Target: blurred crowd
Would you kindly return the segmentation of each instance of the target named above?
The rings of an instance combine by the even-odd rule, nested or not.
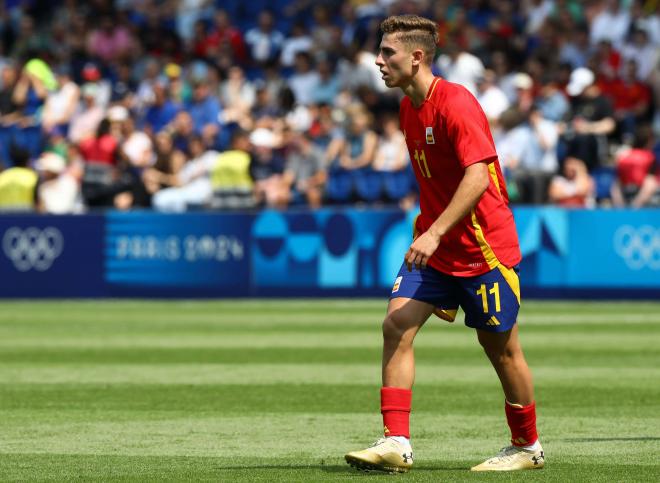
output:
[[[128,209],[147,208],[170,212],[193,210],[354,204],[415,206],[417,195],[403,135],[398,128],[399,91],[385,88],[376,65],[380,21],[388,15],[414,13],[436,20],[441,34],[433,69],[438,75],[465,86],[477,97],[489,119],[512,203],[582,206],[660,206],[660,0],[436,0],[89,0],[3,0],[0,9],[0,210],[36,210],[49,213],[78,213],[101,208]]]

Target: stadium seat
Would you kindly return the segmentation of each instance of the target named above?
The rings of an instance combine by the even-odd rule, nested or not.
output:
[[[390,201],[399,201],[411,192],[411,175],[408,169],[397,171],[383,172],[383,183],[385,194]]]
[[[591,173],[595,186],[595,196],[597,201],[611,198],[611,187],[616,177],[616,171],[614,167],[602,167],[596,169]]]
[[[0,167],[9,167],[13,165],[13,163],[10,157],[10,152],[9,150],[12,140],[11,128],[3,126],[0,129]]]
[[[366,168],[353,171],[355,183],[356,194],[361,201],[372,202],[378,201],[381,198],[383,190],[383,182],[381,173],[370,168]]]
[[[330,171],[326,187],[326,196],[328,201],[336,203],[347,203],[351,200],[353,193],[353,179],[350,172],[346,170],[337,168]]]

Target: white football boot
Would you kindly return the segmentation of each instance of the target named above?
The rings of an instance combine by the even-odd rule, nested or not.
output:
[[[412,467],[413,461],[413,455],[411,446],[391,437],[379,438],[371,447],[363,450],[351,452],[345,455],[345,459],[348,464],[357,469],[368,472],[373,470],[394,473],[401,473],[406,472]]]
[[[514,446],[509,446],[501,449],[498,454],[482,463],[471,468],[471,471],[510,471],[530,469],[539,469],[544,467],[545,458],[543,448],[538,444],[537,448],[530,450]]]

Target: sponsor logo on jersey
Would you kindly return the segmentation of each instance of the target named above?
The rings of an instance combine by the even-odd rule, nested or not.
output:
[[[426,127],[426,144],[435,144],[435,141],[432,127]]]
[[[392,293],[398,292],[402,280],[402,276],[398,276],[395,281],[392,289]]]

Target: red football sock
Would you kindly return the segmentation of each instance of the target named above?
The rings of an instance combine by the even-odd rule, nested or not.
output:
[[[512,433],[511,441],[514,446],[527,446],[532,445],[536,442],[538,438],[536,426],[535,401],[526,406],[515,405],[505,400],[505,411],[508,424]]]
[[[384,432],[384,436],[403,436],[409,439],[409,416],[411,409],[412,390],[392,387],[381,387],[381,412],[383,416]]]

